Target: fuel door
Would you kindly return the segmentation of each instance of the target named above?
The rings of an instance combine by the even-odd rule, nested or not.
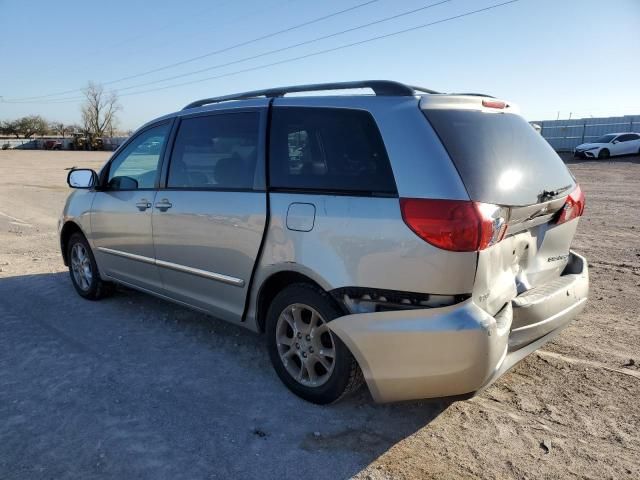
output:
[[[296,203],[298,202],[290,204],[287,211],[286,222],[287,229],[295,231],[309,232],[314,228],[316,207],[310,203]]]

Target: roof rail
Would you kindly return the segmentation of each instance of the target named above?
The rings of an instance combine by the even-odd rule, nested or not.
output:
[[[412,96],[418,91],[428,93],[438,93],[432,90],[416,87],[412,87],[395,81],[379,80],[370,80],[366,81],[343,82],[301,85],[252,91],[204,99],[193,102],[184,107],[183,110],[199,107],[210,104],[233,100],[241,100],[259,97],[265,97],[270,98],[281,97],[288,93],[307,92],[330,90],[369,88],[378,96]]]
[[[417,92],[432,94],[438,94],[443,92],[438,92],[427,88],[416,86],[410,86],[410,88]]]

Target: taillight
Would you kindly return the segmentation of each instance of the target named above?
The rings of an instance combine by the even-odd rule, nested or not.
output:
[[[578,184],[575,189],[569,194],[564,204],[556,221],[556,224],[561,224],[581,216],[583,214],[585,206],[585,196]]]
[[[494,205],[471,201],[403,198],[399,200],[404,223],[422,239],[439,248],[452,251],[476,251],[484,249],[500,241],[504,237],[508,213],[507,209]]]

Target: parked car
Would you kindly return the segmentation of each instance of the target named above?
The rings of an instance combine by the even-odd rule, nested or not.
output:
[[[61,141],[59,140],[52,139],[48,139],[44,141],[44,149],[49,150],[61,150],[63,145]]]
[[[574,156],[582,158],[607,158],[615,156],[633,154],[640,154],[640,133],[627,133],[615,133],[607,134],[597,139],[593,142],[580,144],[574,150]]]
[[[284,384],[303,399],[322,404],[333,402],[357,388],[364,378],[375,401],[388,401],[472,394],[489,385],[520,360],[554,337],[586,304],[588,288],[588,263],[570,247],[586,202],[581,189],[560,158],[510,104],[491,97],[472,94],[445,94],[389,81],[367,81],[270,89],[201,100],[143,126],[117,150],[99,173],[84,168],[69,172],[68,184],[77,190],[69,196],[60,221],[60,239],[63,257],[78,295],[91,300],[103,297],[118,283],[179,303],[264,334],[272,365]],[[285,96],[289,93],[370,88],[376,95]]]

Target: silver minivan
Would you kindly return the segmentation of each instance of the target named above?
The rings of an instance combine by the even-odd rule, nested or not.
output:
[[[75,289],[83,298],[98,300],[120,284],[167,299],[264,334],[271,361],[282,382],[298,396],[319,404],[335,402],[365,381],[374,399],[381,402],[433,397],[471,395],[485,388],[513,365],[551,339],[584,308],[589,288],[586,259],[569,249],[586,202],[581,189],[560,158],[508,102],[481,94],[444,94],[391,81],[364,81],[270,89],[205,99],[144,125],[121,146],[98,173],[83,168],[70,171],[67,183],[77,190],[69,196],[60,223],[60,245]],[[373,94],[343,94],[350,89],[369,89]]]

